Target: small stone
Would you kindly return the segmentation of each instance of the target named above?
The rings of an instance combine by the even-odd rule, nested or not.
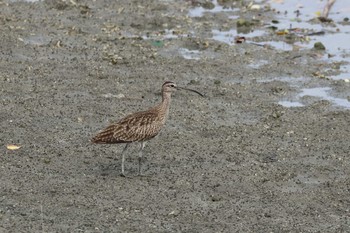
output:
[[[180,212],[181,211],[175,210],[172,211],[167,215],[172,216],[178,216]]]
[[[222,197],[220,196],[215,195],[211,195],[211,201],[213,202],[217,202],[222,200]]]
[[[317,50],[325,50],[326,49],[324,45],[322,45],[324,44],[320,42],[316,42],[314,45],[314,48]]]
[[[249,27],[253,24],[247,20],[243,19],[238,19],[236,25],[237,23],[237,27]]]
[[[202,6],[204,9],[209,9],[210,10],[215,8],[215,7],[214,3],[213,3],[209,1],[205,2],[202,4]]]

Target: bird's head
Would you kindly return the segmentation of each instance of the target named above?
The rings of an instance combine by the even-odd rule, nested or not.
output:
[[[166,81],[163,85],[162,87],[162,91],[166,93],[171,93],[176,91],[177,90],[177,86],[176,83],[170,81]]]
[[[186,88],[177,86],[176,83],[175,83],[171,81],[167,81],[163,84],[162,89],[162,91],[165,93],[169,93],[169,94],[176,91],[177,90],[185,90],[197,93],[198,94],[203,97],[205,96],[199,92],[198,91]]]

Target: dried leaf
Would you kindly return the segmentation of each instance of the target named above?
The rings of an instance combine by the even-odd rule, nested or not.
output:
[[[279,35],[285,35],[289,34],[289,31],[287,30],[283,30],[281,31],[277,31],[276,34]]]
[[[22,147],[20,146],[19,146],[12,144],[8,144],[7,147],[8,150],[16,150]]]

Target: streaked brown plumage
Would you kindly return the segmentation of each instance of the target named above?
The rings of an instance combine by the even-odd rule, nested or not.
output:
[[[128,115],[116,123],[109,126],[101,132],[96,135],[92,140],[93,143],[111,144],[118,143],[127,143],[122,153],[122,175],[125,176],[124,169],[125,157],[124,153],[131,142],[141,142],[141,148],[139,156],[139,174],[141,174],[141,165],[142,151],[146,141],[151,139],[158,134],[165,123],[168,116],[171,97],[171,93],[178,89],[182,89],[191,91],[203,96],[202,94],[194,90],[176,86],[175,82],[166,81],[162,87],[162,102],[154,107],[146,111],[138,112]]]

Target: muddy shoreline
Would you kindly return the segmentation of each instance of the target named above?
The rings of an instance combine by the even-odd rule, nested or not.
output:
[[[1,45],[1,86],[0,227],[0,232],[259,232],[350,232],[349,202],[350,180],[349,142],[350,128],[349,123],[350,111],[329,101],[305,95],[298,99],[304,106],[288,108],[280,105],[278,101],[291,100],[301,88],[330,86],[337,98],[347,99],[350,86],[345,81],[316,77],[315,72],[330,74],[340,73],[331,62],[316,58],[319,52],[312,49],[286,51],[258,46],[249,43],[229,44],[212,39],[211,27],[219,30],[236,29],[236,19],[227,19],[227,12],[205,14],[201,17],[188,17],[188,11],[193,8],[190,1],[147,1],[147,5],[135,1],[45,1],[32,3],[7,1],[0,3]],[[173,98],[169,120],[159,136],[147,143],[144,153],[143,168],[145,176],[137,178],[137,145],[133,145],[127,154],[126,171],[131,178],[120,177],[120,155],[123,145],[93,145],[88,141],[99,130],[129,113],[146,109],[161,100],[160,87],[167,79],[204,93],[206,97],[202,98],[186,92],[177,92]],[[252,30],[265,30],[265,23],[277,17],[273,11],[248,11],[243,5],[234,5],[241,10],[235,14],[241,18],[259,20]],[[21,146],[16,150],[7,150],[9,143]],[[267,39],[274,40],[276,35],[266,33]],[[247,38],[260,44],[261,38]]]

